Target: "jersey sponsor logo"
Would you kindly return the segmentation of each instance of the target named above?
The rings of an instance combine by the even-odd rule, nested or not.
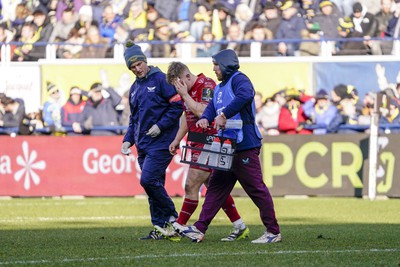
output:
[[[202,93],[202,101],[204,101],[208,102],[212,100],[214,92],[211,88],[203,88]]]

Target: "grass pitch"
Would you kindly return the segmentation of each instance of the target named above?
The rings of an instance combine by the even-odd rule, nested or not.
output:
[[[231,230],[231,224],[223,212],[219,213],[208,230],[205,241],[197,244],[184,237],[178,244],[167,240],[155,241],[141,241],[137,239],[147,234],[151,229],[147,198],[97,198],[75,199],[40,199],[36,198],[0,200],[0,266],[202,266],[373,266],[400,266],[400,199],[370,201],[356,198],[322,198],[294,199],[274,198],[275,206],[284,242],[275,244],[251,244],[250,241],[259,237],[265,231],[259,219],[258,210],[248,197],[234,199],[243,219],[250,228],[250,239],[227,243],[218,241],[229,234]],[[182,198],[174,198],[177,209],[181,208]],[[189,223],[193,223],[199,214],[200,206]]]

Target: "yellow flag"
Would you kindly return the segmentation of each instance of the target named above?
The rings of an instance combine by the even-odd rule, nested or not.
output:
[[[215,9],[213,10],[212,19],[212,32],[214,35],[215,36],[215,40],[221,40],[223,37],[223,32],[221,22],[219,18],[218,11],[219,10]]]

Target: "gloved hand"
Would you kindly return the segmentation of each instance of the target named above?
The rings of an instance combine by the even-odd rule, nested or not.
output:
[[[158,136],[161,132],[161,131],[157,125],[158,124],[154,124],[148,131],[146,135],[150,135],[153,138]]]
[[[131,143],[126,141],[126,142],[123,143],[121,147],[121,153],[125,155],[129,155],[131,152],[131,148],[130,150],[131,144]]]

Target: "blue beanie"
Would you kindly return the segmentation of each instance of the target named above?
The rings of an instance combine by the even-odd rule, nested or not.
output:
[[[136,62],[138,61],[142,61],[147,62],[147,58],[146,57],[142,51],[140,46],[134,44],[134,42],[130,40],[128,40],[126,44],[126,48],[124,52],[124,56],[128,69],[130,69],[131,65]]]

